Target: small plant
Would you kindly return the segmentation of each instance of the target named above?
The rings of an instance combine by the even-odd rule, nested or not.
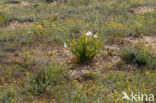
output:
[[[141,47],[129,47],[127,48],[122,50],[122,59],[127,63],[131,64],[135,64],[140,65],[147,66],[152,69],[155,67],[156,67],[156,60],[155,53],[147,50]]]
[[[95,55],[99,52],[99,50],[101,47],[102,46],[100,41],[98,40],[97,35],[92,35],[92,33],[90,32],[86,33],[88,34],[82,35],[83,36],[79,38],[75,38],[74,36],[73,41],[72,39],[69,43],[69,49],[76,57],[78,63],[82,63],[91,61]]]

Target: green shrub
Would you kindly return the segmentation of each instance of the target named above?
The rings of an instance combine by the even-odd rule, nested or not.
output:
[[[100,40],[97,39],[99,38],[95,38],[93,37],[97,35],[92,35],[88,36],[86,35],[82,35],[82,37],[78,38],[73,37],[75,38],[69,42],[69,49],[76,57],[78,63],[82,63],[91,61],[95,55],[99,52],[99,48],[100,49],[102,45],[101,46]]]
[[[150,51],[148,51],[145,49],[141,47],[129,47],[122,50],[122,59],[127,63],[131,64],[135,64],[140,65],[147,66],[152,69],[154,69],[155,66],[156,68],[156,60],[155,53]]]

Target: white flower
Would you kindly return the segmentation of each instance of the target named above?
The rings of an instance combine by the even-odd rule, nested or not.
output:
[[[85,34],[88,36],[92,35],[92,33],[93,32],[89,31]]]
[[[94,38],[97,38],[97,35],[94,35]]]
[[[32,31],[28,31],[28,34],[32,34]]]
[[[65,44],[64,42],[64,48],[68,47],[67,46],[66,42]]]

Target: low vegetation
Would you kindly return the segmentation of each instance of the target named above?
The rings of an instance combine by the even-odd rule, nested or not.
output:
[[[155,53],[148,50],[144,48],[140,47],[129,47],[125,49],[123,49],[122,54],[122,59],[127,63],[140,65],[144,66],[148,66],[150,69],[154,69],[156,66],[156,55]]]

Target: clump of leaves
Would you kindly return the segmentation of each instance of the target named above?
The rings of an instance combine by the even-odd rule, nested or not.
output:
[[[122,50],[122,58],[126,63],[131,64],[135,64],[144,66],[148,66],[149,68],[154,69],[156,66],[156,54],[153,52],[146,49],[142,47],[130,47],[126,48]]]
[[[68,47],[70,51],[74,54],[76,58],[78,63],[83,63],[91,61],[93,58],[99,51],[102,45],[102,44],[99,39],[98,39],[96,35],[90,35],[88,36],[84,34],[84,35],[81,36],[83,37],[76,38],[74,35],[73,41],[72,39],[69,43],[69,47]]]

